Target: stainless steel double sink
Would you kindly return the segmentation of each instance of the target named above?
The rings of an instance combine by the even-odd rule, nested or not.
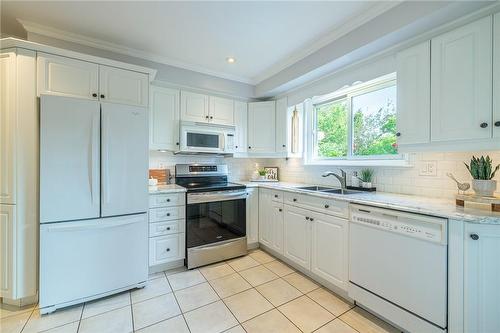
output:
[[[328,193],[346,195],[352,194],[361,193],[361,191],[352,190],[337,188],[332,187],[312,186],[307,186],[303,187],[297,187],[297,189],[302,190],[317,192]]]

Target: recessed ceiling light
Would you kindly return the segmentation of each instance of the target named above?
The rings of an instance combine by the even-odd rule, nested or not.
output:
[[[231,64],[234,63],[235,63],[236,59],[233,57],[228,57],[227,56],[226,61]]]

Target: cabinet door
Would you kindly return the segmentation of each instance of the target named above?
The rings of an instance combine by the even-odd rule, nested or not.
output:
[[[284,256],[301,266],[309,270],[310,268],[311,229],[310,215],[310,211],[286,205],[285,204],[284,213],[284,233]]]
[[[494,38],[494,49],[493,53],[494,57],[493,70],[494,79],[493,84],[493,124],[494,122],[493,136],[496,138],[500,138],[500,13],[497,13],[494,17],[494,30],[493,34]]]
[[[254,244],[259,242],[259,193],[258,188],[247,188],[246,213],[246,224],[247,244]]]
[[[283,248],[284,226],[284,219],[283,204],[274,202],[272,204],[271,218],[272,228],[272,243],[271,245],[272,249],[281,254],[283,254]]]
[[[465,223],[464,246],[464,332],[498,332],[500,327],[500,318],[498,310],[498,301],[500,298],[500,284],[498,283],[500,274],[500,262],[497,257],[500,252],[500,228],[496,225],[486,225],[470,223]]]
[[[149,125],[150,137],[149,148],[157,150],[168,150],[175,151],[179,149],[179,121],[180,115],[179,100],[180,92],[179,90],[160,87],[155,86],[151,86],[150,101],[150,118]]]
[[[206,95],[190,92],[185,91],[181,91],[181,121],[206,122],[209,120],[209,116],[208,107],[209,97]]]
[[[99,65],[99,95],[100,99],[107,102],[139,106],[148,107],[148,98],[149,78],[147,74],[107,66]]]
[[[320,276],[338,287],[347,291],[348,269],[348,227],[347,220],[323,214],[313,214],[312,233],[312,243],[311,266],[312,272]]]
[[[398,144],[421,144],[430,142],[430,53],[430,40],[421,44],[412,47],[397,54],[397,120]]]
[[[177,260],[185,259],[185,233],[180,233],[178,234],[167,235],[165,236],[153,237],[149,239],[149,266],[153,266],[166,263]]]
[[[222,98],[218,97],[210,96],[209,99],[210,104],[209,109],[209,121],[210,123],[226,125],[231,125],[231,126],[235,124],[234,119],[234,101],[231,99]]]
[[[248,110],[248,153],[275,153],[275,101],[270,101],[268,102],[259,102],[249,103]]]
[[[7,204],[16,204],[15,184],[16,172],[15,154],[16,148],[15,131],[17,126],[16,117],[16,92],[15,88],[16,84],[16,55],[14,52],[0,53],[0,164],[0,203]]]
[[[14,271],[13,269],[14,251],[14,241],[13,243],[15,216],[15,205],[4,205],[0,204],[0,297],[12,298],[14,293],[12,284]]]
[[[38,53],[37,60],[37,81],[38,95],[43,94],[49,94],[72,97],[91,99],[98,100],[98,80],[99,66],[96,64],[70,58],[41,53]]]
[[[276,152],[281,152],[285,153],[288,151],[287,142],[287,98],[283,98],[276,101]]]
[[[271,248],[272,242],[272,220],[271,222],[272,214],[272,207],[271,192],[267,190],[263,189],[259,189],[259,242]]]
[[[245,102],[235,101],[234,119],[235,123],[235,152],[242,153],[247,152],[247,136],[248,110],[247,112],[248,104]]]
[[[431,141],[444,141],[466,139],[484,139],[491,138],[492,130],[492,17],[487,17],[432,39],[431,58]]]

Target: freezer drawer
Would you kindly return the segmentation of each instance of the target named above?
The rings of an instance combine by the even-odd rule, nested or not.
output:
[[[51,307],[88,298],[122,288],[131,287],[147,280],[148,272],[148,229],[147,214],[125,216],[72,222],[45,224],[40,226],[40,308]]]

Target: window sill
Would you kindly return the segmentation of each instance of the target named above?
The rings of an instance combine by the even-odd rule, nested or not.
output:
[[[407,159],[382,159],[378,160],[372,159],[353,159],[351,160],[313,160],[305,161],[304,165],[314,165],[337,166],[370,167],[394,167],[407,168],[412,166]]]

